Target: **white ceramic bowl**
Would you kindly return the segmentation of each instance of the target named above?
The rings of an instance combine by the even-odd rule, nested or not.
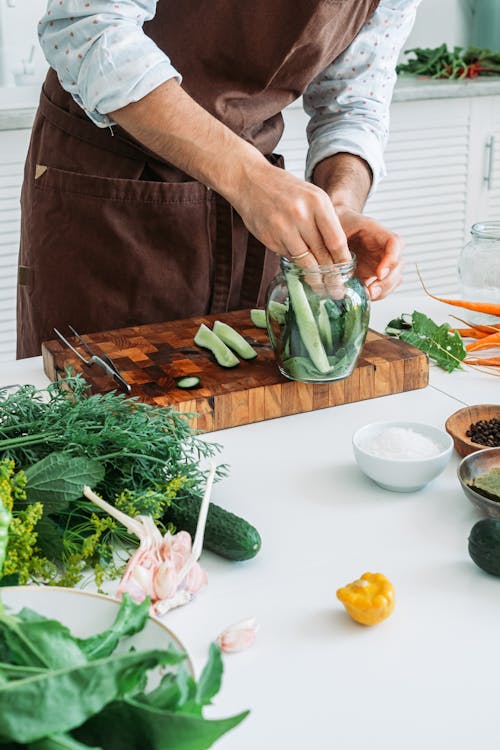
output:
[[[51,619],[57,619],[69,628],[76,637],[85,638],[103,631],[111,626],[117,614],[120,605],[118,600],[112,597],[76,589],[52,586],[14,586],[0,588],[0,596],[6,611],[15,614],[25,607]],[[159,649],[166,650],[172,643],[178,650],[187,651],[177,636],[158,619],[150,617],[142,631],[132,636],[123,638],[117,648],[116,653],[127,651],[133,646],[137,650]],[[192,675],[193,667],[188,656],[184,664]]]
[[[356,431],[352,438],[353,452],[358,465],[365,474],[383,488],[397,492],[411,492],[422,488],[441,473],[450,459],[453,447],[453,440],[446,432],[428,424],[405,421],[372,422]],[[430,439],[439,446],[440,452],[427,457],[403,458],[392,458],[375,455],[368,447],[373,439],[389,428],[400,428],[409,429]]]

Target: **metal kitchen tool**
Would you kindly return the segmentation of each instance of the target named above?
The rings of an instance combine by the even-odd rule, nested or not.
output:
[[[131,386],[122,376],[112,359],[107,354],[97,355],[89,345],[71,325],[68,326],[81,345],[90,356],[86,358],[65,338],[57,328],[53,329],[56,334],[62,342],[72,350],[79,358],[83,362],[89,366],[96,364],[104,370],[107,374],[111,376],[119,386],[129,394],[131,391]]]

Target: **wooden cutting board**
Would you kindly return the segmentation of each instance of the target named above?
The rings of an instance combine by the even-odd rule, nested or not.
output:
[[[191,420],[193,427],[207,432],[424,387],[428,384],[428,360],[425,354],[411,346],[373,331],[369,331],[358,365],[349,378],[328,383],[308,384],[289,381],[281,375],[276,365],[266,331],[252,326],[249,311],[244,310],[223,314],[114,330],[84,336],[97,353],[105,353],[113,359],[123,376],[132,386],[132,395],[147,403],[173,406],[183,412],[197,413]],[[242,334],[258,352],[257,358],[248,362],[243,360],[234,368],[223,368],[218,365],[209,351],[194,346],[193,339],[201,322],[211,327],[216,318],[226,322]],[[45,374],[52,380],[59,379],[70,364],[74,370],[83,372],[94,393],[112,390],[117,385],[96,365],[86,366],[58,340],[44,342],[42,349]],[[200,379],[200,387],[190,390],[178,389],[174,379],[186,375],[197,375]]]

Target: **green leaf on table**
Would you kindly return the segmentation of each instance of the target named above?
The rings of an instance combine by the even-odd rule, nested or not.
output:
[[[29,743],[50,735],[66,732],[78,727],[89,718],[102,710],[106,705],[130,695],[142,687],[145,676],[150,669],[160,665],[170,665],[178,662],[180,655],[158,650],[115,655],[79,666],[47,671],[38,675],[0,685],[0,743],[11,741],[22,743]]]
[[[414,311],[412,315],[412,325],[410,330],[402,326],[398,333],[391,333],[405,342],[414,346],[424,352],[440,367],[449,372],[461,367],[461,363],[467,354],[460,333],[450,331],[450,326],[446,323],[439,325],[422,313]],[[389,325],[392,331],[397,331],[397,328],[393,325],[395,321],[391,321]]]
[[[27,468],[25,472],[27,480],[26,491],[28,502],[35,502],[39,501],[43,503],[47,513],[53,513],[64,509],[68,503],[81,497],[84,485],[93,487],[103,480],[105,471],[101,463],[95,459],[91,459],[84,457],[73,457],[63,452],[54,452]]]
[[[56,669],[81,665],[85,664],[87,660],[68,628],[58,621],[46,619],[36,615],[31,616],[27,610],[23,610],[20,616],[0,615],[0,641],[2,645],[2,652],[7,651],[10,655],[10,660],[15,664],[22,666]]]
[[[200,716],[156,709],[131,698],[126,698],[123,702],[113,703],[73,733],[81,741],[98,745],[102,743],[108,750],[170,750],[207,750],[225,733],[236,726],[248,715],[248,711],[225,719],[208,720]]]
[[[80,743],[69,734],[64,733],[45,737],[29,745],[29,750],[103,750],[102,748],[94,746],[90,747],[89,745]],[[0,750],[2,750],[2,746],[0,744]]]
[[[221,686],[223,670],[223,665],[221,651],[217,644],[213,643],[210,646],[208,660],[200,676],[197,687],[196,696],[196,701],[201,707],[210,704],[211,700],[219,691]]]
[[[140,603],[135,602],[130,595],[124,594],[115,620],[111,627],[105,631],[85,639],[77,639],[77,643],[89,661],[106,657],[112,654],[121,638],[125,636],[130,636],[143,630],[149,617],[150,599],[146,598]]]

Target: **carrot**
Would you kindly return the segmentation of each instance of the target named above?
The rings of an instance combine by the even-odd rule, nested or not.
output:
[[[470,328],[473,328],[474,330],[488,334],[500,330],[500,324],[475,324],[461,318],[455,315],[450,315],[450,317],[461,322]]]
[[[426,294],[433,299],[454,306],[462,307],[462,308],[495,316],[500,316],[500,302],[499,304],[484,302],[472,302],[464,300],[459,300],[442,298],[434,295],[429,292],[424,283],[418,267],[416,268],[419,279]]]
[[[469,352],[493,347],[500,346],[500,330],[477,341],[471,343],[466,346],[466,350]]]
[[[457,332],[462,338],[466,338],[481,339],[487,337],[488,333],[483,332],[479,331],[475,328],[454,328],[450,329],[450,333]]]
[[[491,366],[495,367],[500,366],[500,357],[495,357],[491,358],[468,358],[462,361],[466,364],[471,365],[480,365]]]

